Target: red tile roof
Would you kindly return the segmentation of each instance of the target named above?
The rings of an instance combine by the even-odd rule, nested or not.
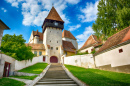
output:
[[[96,53],[96,54],[104,50],[111,48],[111,47],[122,43],[126,41],[130,40],[130,26],[122,30],[108,38],[108,39],[105,43]]]
[[[38,33],[38,29],[37,31],[33,31],[33,36],[38,35],[39,36],[39,40],[42,41],[43,39],[43,33],[39,32]]]
[[[89,36],[89,37],[82,47],[79,49],[81,50],[88,47],[92,46],[96,47],[97,46],[102,45],[102,43],[101,39],[98,39],[97,36],[93,35]]]
[[[64,30],[62,33],[62,38],[65,38],[63,37],[72,39],[76,40],[76,39],[72,34],[70,31]]]
[[[76,52],[76,49],[71,42],[67,41],[63,41],[62,39],[62,44],[64,52],[65,51],[72,52]]]
[[[35,44],[31,43],[29,44],[29,43],[25,45],[27,46],[31,46],[32,48],[32,50],[45,50],[45,48],[44,44]]]
[[[59,15],[54,7],[53,6],[47,17],[46,18],[46,19],[59,21],[64,22]]]

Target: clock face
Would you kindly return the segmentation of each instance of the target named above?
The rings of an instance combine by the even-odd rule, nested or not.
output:
[[[53,23],[57,26],[58,26],[58,23],[57,22]]]

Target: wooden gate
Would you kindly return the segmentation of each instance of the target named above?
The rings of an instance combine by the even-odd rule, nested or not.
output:
[[[43,62],[45,62],[45,56],[43,56]]]
[[[10,68],[10,63],[6,62],[5,61],[4,70],[3,77],[8,77],[9,76]]]
[[[51,56],[50,58],[50,62],[53,63],[58,63],[58,58],[55,56]]]

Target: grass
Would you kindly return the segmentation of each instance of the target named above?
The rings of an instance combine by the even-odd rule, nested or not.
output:
[[[96,69],[87,69],[79,67],[69,65],[65,65],[72,74],[76,77],[90,86],[130,86],[130,74],[120,73],[107,71]]]
[[[34,79],[38,76],[36,75],[32,76],[10,76],[10,77],[23,79],[33,80]]]
[[[18,71],[19,72],[31,73],[35,74],[39,74],[46,68],[48,64],[46,63],[38,63],[33,65]]]
[[[23,82],[19,81],[7,78],[4,78],[0,79],[0,86],[24,86],[26,84]]]

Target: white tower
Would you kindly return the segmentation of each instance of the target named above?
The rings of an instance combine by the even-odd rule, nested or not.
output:
[[[61,54],[60,55],[62,43],[62,31],[64,27],[64,22],[61,18],[53,6],[52,8],[48,15],[45,19],[42,26],[43,30],[43,43],[46,47],[46,52],[48,56],[48,62],[55,63],[60,62]],[[49,45],[49,49],[48,47]]]

